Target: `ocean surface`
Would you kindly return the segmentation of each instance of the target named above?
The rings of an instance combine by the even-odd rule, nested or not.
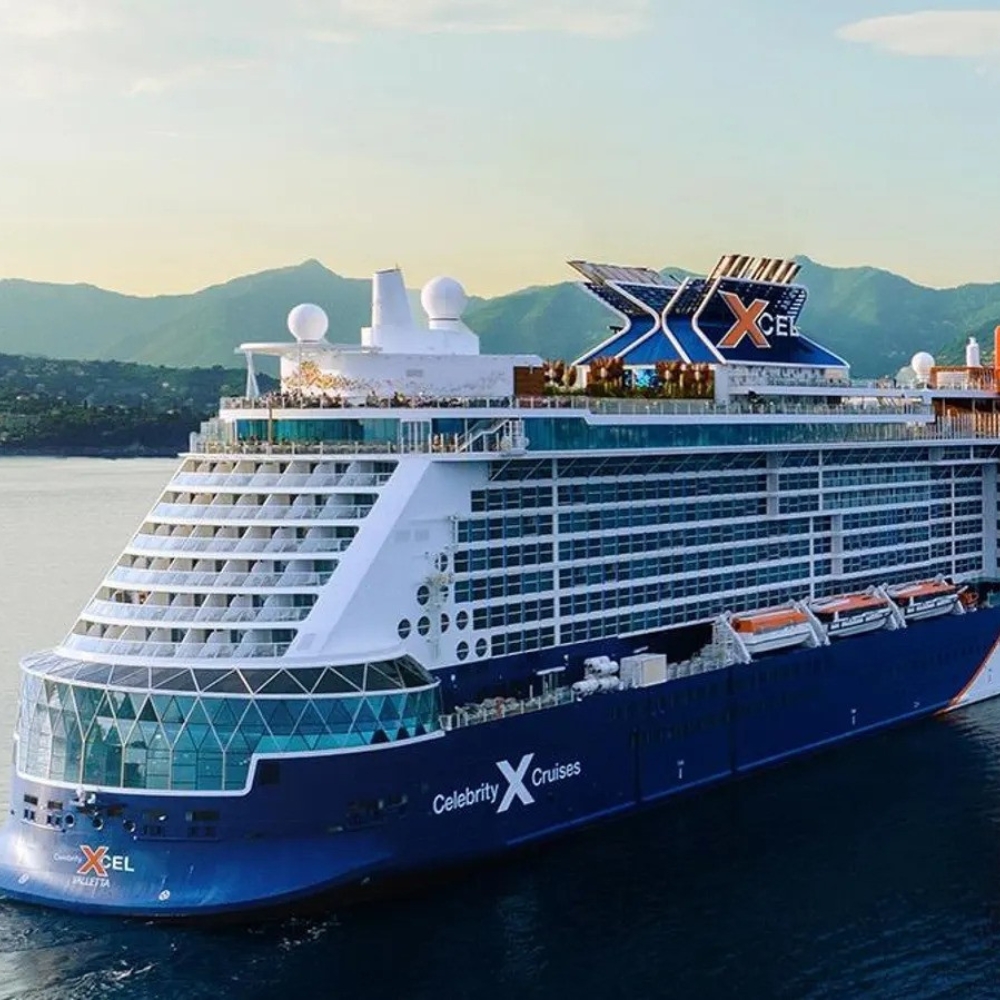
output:
[[[67,915],[0,903],[0,999],[77,1000],[81,998],[361,998],[660,998],[992,998],[1000,995],[1000,701],[886,734],[569,838],[401,899],[254,927],[189,929]],[[16,706],[18,655],[60,640],[166,481],[174,462],[0,458],[0,747],[9,747]],[[0,769],[0,799],[9,798],[6,763]]]

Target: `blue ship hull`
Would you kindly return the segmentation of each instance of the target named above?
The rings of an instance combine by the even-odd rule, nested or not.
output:
[[[1000,609],[929,620],[898,631],[878,631],[814,649],[800,649],[646,688],[594,695],[554,707],[364,750],[258,763],[252,790],[244,795],[97,792],[95,800],[72,810],[72,790],[14,777],[10,817],[0,833],[0,889],[8,898],[99,913],[175,918],[284,908],[316,895],[377,890],[402,878],[467,863],[886,727],[955,707],[989,660],[1000,635]],[[622,651],[622,642],[605,642],[560,649],[559,660]],[[543,663],[528,657],[491,664],[491,675],[516,678]]]

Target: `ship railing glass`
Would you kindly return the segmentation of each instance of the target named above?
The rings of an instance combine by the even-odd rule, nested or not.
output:
[[[140,532],[131,540],[126,551],[179,553],[184,552],[210,553],[270,554],[308,553],[339,554],[349,546],[351,539],[341,537],[305,539],[243,537],[239,538],[225,538],[183,535],[155,535]]]
[[[440,730],[440,696],[437,682],[411,658],[296,671],[242,671],[215,672],[220,690],[136,691],[116,686],[113,681],[100,687],[36,673],[40,658],[24,662],[16,760],[20,772],[32,779],[115,789],[242,791],[246,786],[254,754],[304,755],[327,751],[361,750],[376,744],[401,745]],[[101,670],[132,680],[117,668],[99,664],[77,664],[81,676],[98,676]]]
[[[373,505],[324,505],[298,506],[271,504],[263,505],[160,503],[155,506],[149,515],[150,519],[160,517],[182,518],[192,521],[206,520],[261,521],[284,520],[355,520],[365,518],[370,512]]]
[[[355,411],[365,414],[374,409],[408,412],[415,410],[580,410],[603,415],[695,415],[704,414],[737,415],[760,412],[760,404],[742,399],[721,403],[710,399],[671,399],[611,397],[606,398],[577,395],[553,395],[537,397],[475,398],[425,398],[419,401],[402,402],[386,399],[373,402],[355,401],[348,407],[331,411],[330,419],[346,419]],[[766,404],[783,414],[853,415],[864,409],[877,409],[881,412],[905,415],[932,415],[932,408],[924,401],[874,394],[868,398],[845,404],[828,404],[796,399],[769,399]],[[251,410],[269,410],[258,400],[231,398],[222,400],[222,409]],[[314,407],[299,404],[284,409],[309,411],[312,417]]]
[[[299,573],[288,571],[280,573],[254,572],[241,573],[178,571],[128,568],[119,566],[111,570],[105,580],[110,584],[133,584],[145,586],[180,586],[281,588],[322,587],[329,579],[332,572],[316,573]]]
[[[311,607],[216,607],[208,606],[194,607],[159,604],[134,604],[117,601],[94,599],[84,608],[83,617],[96,616],[117,621],[128,621],[229,623],[302,621],[309,614]]]
[[[115,656],[161,657],[203,659],[237,659],[280,658],[287,652],[290,643],[254,642],[246,640],[236,643],[221,641],[215,642],[186,641],[177,643],[101,637],[71,633],[61,644],[64,649]]]
[[[392,473],[297,474],[195,473],[176,473],[169,486],[177,486],[202,488],[209,487],[238,487],[276,489],[287,488],[302,488],[306,490],[325,488],[379,487],[385,485]]]

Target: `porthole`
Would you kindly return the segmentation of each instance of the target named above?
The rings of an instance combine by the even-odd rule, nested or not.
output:
[[[476,656],[480,658],[484,657],[487,654],[488,646],[486,639],[481,637],[477,640],[475,648]]]
[[[441,632],[443,633],[447,632],[450,626],[450,621],[449,617],[447,613],[442,613],[440,618]]]
[[[460,610],[456,617],[456,626],[459,630],[463,630],[467,628],[469,621],[468,611]]]
[[[75,824],[75,816],[72,814],[67,814],[64,818],[64,826],[67,828],[73,827]]]
[[[135,832],[136,826],[134,820],[130,819],[125,819],[123,822],[123,827],[126,832],[130,834]]]
[[[92,817],[92,824],[94,829],[99,831],[103,829],[104,823],[104,819],[100,815],[96,815]]]
[[[448,555],[445,553],[439,553],[435,558],[435,567],[440,572],[446,571],[448,567]]]
[[[430,619],[426,616],[424,616],[419,619],[417,626],[418,633],[422,636],[428,636],[430,629]]]
[[[469,651],[468,644],[464,641],[460,641],[456,648],[456,655],[458,659],[463,661],[468,657]]]
[[[418,589],[416,595],[417,600],[420,605],[423,606],[427,604],[430,596],[430,589],[425,585],[421,585]]]
[[[411,634],[412,626],[408,619],[403,619],[398,623],[397,630],[398,634],[401,639],[406,639]]]

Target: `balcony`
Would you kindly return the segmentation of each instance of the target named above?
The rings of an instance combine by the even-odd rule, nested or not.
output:
[[[248,623],[262,624],[296,622],[304,620],[311,611],[311,607],[251,607],[177,606],[145,603],[140,605],[100,599],[93,599],[80,615],[86,619],[129,624],[147,622],[153,623],[159,627],[168,627],[174,623],[206,625]]]
[[[193,659],[214,659],[275,658],[283,656],[291,643],[230,643],[220,642],[214,643],[192,642],[173,643],[138,640],[109,639],[71,634],[62,644],[62,649],[116,656],[155,657]]]
[[[188,587],[233,588],[318,588],[324,586],[332,573],[260,572],[226,572],[141,569],[117,566],[106,576],[106,585],[134,585],[153,588]]]
[[[172,555],[182,553],[228,554],[235,553],[247,556],[282,554],[295,555],[336,555],[346,550],[352,540],[344,538],[295,539],[279,538],[214,538],[183,536],[155,535],[140,533],[134,537],[125,550],[134,553],[162,553]]]
[[[153,508],[147,520],[173,519],[185,523],[208,522],[253,522],[317,521],[358,520],[365,518],[370,512],[374,504],[340,506],[318,505],[289,506],[285,505],[266,505],[262,506],[211,504],[159,503]]]

